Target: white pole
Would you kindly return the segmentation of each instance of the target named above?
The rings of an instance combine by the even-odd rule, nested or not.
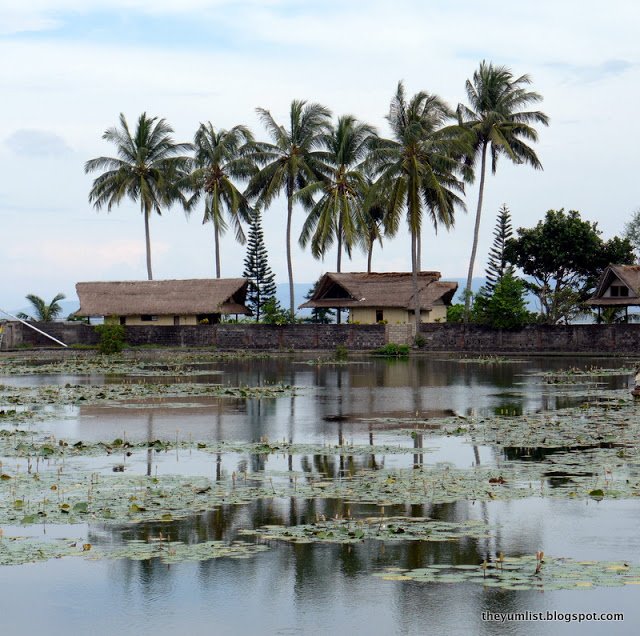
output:
[[[67,345],[62,342],[54,337],[48,334],[34,326],[1,308],[0,307],[0,312],[16,320],[39,333],[52,340],[64,347],[67,348]]]

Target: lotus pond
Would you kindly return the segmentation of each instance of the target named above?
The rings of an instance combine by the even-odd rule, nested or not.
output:
[[[244,356],[147,352],[121,357],[47,353],[0,356],[0,629],[7,634],[174,634],[181,629],[191,634],[537,634],[632,633],[640,618],[640,406],[630,396],[637,359],[577,357],[525,358],[423,356],[397,360],[352,355],[347,361],[297,356]],[[485,622],[482,612],[624,613],[625,622]]]

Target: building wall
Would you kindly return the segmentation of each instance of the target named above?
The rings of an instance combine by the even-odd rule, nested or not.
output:
[[[151,321],[143,321],[141,315],[133,315],[131,316],[126,316],[126,325],[131,326],[174,326],[174,315],[158,315],[157,320]],[[195,315],[178,315],[180,325],[197,325],[197,320]],[[105,324],[120,324],[120,316],[109,316],[105,318]]]
[[[383,315],[383,319],[388,324],[405,324],[413,321],[414,311],[401,308],[382,308]],[[350,322],[361,324],[376,324],[376,308],[366,307],[358,307],[350,310]],[[426,310],[422,310],[420,319],[422,323],[430,323],[444,321],[446,320],[446,307],[440,300],[430,311]]]

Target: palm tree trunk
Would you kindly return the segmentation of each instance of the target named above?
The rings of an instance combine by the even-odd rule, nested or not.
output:
[[[472,249],[469,266],[465,291],[465,304],[464,321],[468,323],[469,319],[471,298],[471,285],[479,235],[484,189],[486,166],[487,142],[485,142],[482,147],[481,162],[481,176],[480,180],[478,201],[476,215]]]
[[[292,322],[295,315],[294,300],[294,289],[292,263],[291,248],[291,235],[292,213],[293,202],[292,198],[293,194],[293,183],[289,183],[290,187],[287,188],[288,193],[287,200],[287,216],[286,239],[286,246],[287,262],[289,286],[290,316]]]
[[[417,237],[415,232],[411,232],[411,249],[412,271],[412,277],[414,300],[414,314],[416,334],[418,333],[420,321],[420,302],[418,290],[418,281],[417,258]]]
[[[371,273],[372,261],[372,257],[374,242],[371,242],[371,243],[368,249],[367,264],[367,273]]]
[[[417,260],[417,271],[420,272],[421,270],[421,243],[422,245],[421,236],[421,230],[417,235],[417,252],[416,256]]]
[[[214,221],[214,236],[215,256],[216,278],[221,278],[220,263],[219,238],[219,230],[217,225]]]
[[[341,271],[341,263],[342,241],[342,222],[340,218],[338,225],[337,242],[337,272],[340,273]],[[336,323],[341,325],[341,312],[340,308],[336,308]]]
[[[153,280],[151,261],[150,231],[149,230],[149,215],[150,211],[145,210],[141,203],[145,224],[145,234],[146,256],[146,261],[148,277],[148,280]]]

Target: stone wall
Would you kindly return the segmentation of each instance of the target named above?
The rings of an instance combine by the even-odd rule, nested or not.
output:
[[[549,352],[620,353],[640,353],[640,324],[592,325],[536,325],[513,331],[497,330],[475,325],[449,324],[425,324],[420,326],[420,334],[425,341],[424,350],[443,351],[504,352],[540,353]]]
[[[334,350],[339,344],[351,350],[372,350],[390,342],[412,341],[411,331],[406,326],[380,325],[321,325],[305,324],[281,326],[242,324],[222,324],[190,326],[135,326],[125,327],[128,344],[188,347],[215,347],[222,350]],[[545,353],[579,352],[588,353],[640,353],[640,324],[547,326],[531,326],[515,331],[496,331],[482,326],[441,323],[420,325],[420,335],[424,341],[423,351],[474,352],[491,354],[500,352]],[[43,323],[35,325],[68,345],[96,345],[98,340],[97,335],[92,327],[83,323]],[[17,322],[4,323],[3,350],[27,347],[56,347],[55,343]]]
[[[384,325],[316,325],[312,324],[284,325],[221,324],[215,325],[180,326],[125,326],[126,342],[131,346],[149,345],[191,347],[215,347],[222,350],[314,350],[331,350],[340,345],[352,350],[370,350],[383,346],[386,341]],[[99,341],[93,327],[83,323],[34,323],[37,327],[68,345],[95,345]],[[57,347],[55,343],[20,323],[5,323],[5,333],[2,345],[3,351],[23,347]]]

